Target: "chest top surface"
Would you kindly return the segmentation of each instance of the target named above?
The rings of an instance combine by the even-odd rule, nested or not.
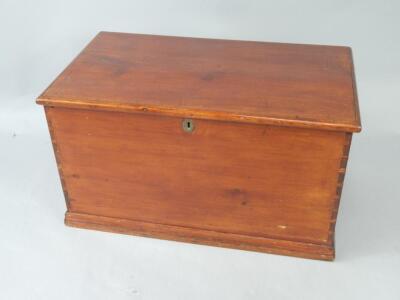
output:
[[[176,37],[120,33],[100,32],[74,60],[39,97],[37,102],[46,105],[127,111],[141,111],[172,115],[302,127],[355,132],[361,129],[351,50],[347,47],[291,44]]]

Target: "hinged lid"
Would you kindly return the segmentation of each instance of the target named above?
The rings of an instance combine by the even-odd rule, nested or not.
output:
[[[361,130],[351,51],[349,47],[288,44],[147,35],[101,32],[91,42],[45,91],[36,101],[41,104],[55,106],[124,111],[137,111],[185,117],[314,128],[354,132]]]

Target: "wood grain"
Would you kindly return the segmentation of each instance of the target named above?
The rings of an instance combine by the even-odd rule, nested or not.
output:
[[[62,172],[68,194],[70,212],[212,231],[257,237],[318,244],[332,247],[333,242],[332,211],[338,209],[337,178],[347,137],[346,133],[204,120],[195,120],[196,130],[192,133],[185,133],[181,127],[182,119],[141,114],[97,111],[47,107],[46,113],[51,125],[58,156],[62,163]]]
[[[334,248],[330,246],[308,243],[258,237],[214,231],[169,225],[138,221],[117,218],[113,218],[77,213],[67,212],[65,218],[65,224],[69,226],[90,229],[156,238],[170,240],[215,246],[262,252],[322,260],[333,260],[335,256],[335,252]]]
[[[89,44],[38,98],[36,102],[44,106],[67,207],[65,223],[71,226],[272,253],[327,260],[332,260],[335,255],[334,243],[336,222],[353,132],[361,131],[359,111],[351,49],[347,47],[219,40],[101,32]],[[186,117],[192,119],[195,129],[191,132],[184,131],[181,124]]]
[[[306,127],[355,132],[361,129],[355,85],[351,51],[349,47],[306,45],[173,37],[101,32],[37,100],[40,104],[71,107],[126,111],[142,111],[172,116],[187,117],[287,126]]]

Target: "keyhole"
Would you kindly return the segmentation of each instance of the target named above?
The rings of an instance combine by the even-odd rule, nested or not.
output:
[[[182,123],[183,130],[186,132],[192,132],[194,129],[194,124],[193,120],[189,119],[184,119]]]

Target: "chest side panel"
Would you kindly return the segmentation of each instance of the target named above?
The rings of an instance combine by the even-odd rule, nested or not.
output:
[[[323,244],[331,244],[331,222],[337,203],[337,186],[346,134],[342,132],[327,131],[203,120],[194,120],[195,129],[191,134],[182,130],[182,118],[156,116],[152,115],[57,108],[47,108],[46,113],[50,123],[68,198],[70,211],[95,215],[240,234]]]

